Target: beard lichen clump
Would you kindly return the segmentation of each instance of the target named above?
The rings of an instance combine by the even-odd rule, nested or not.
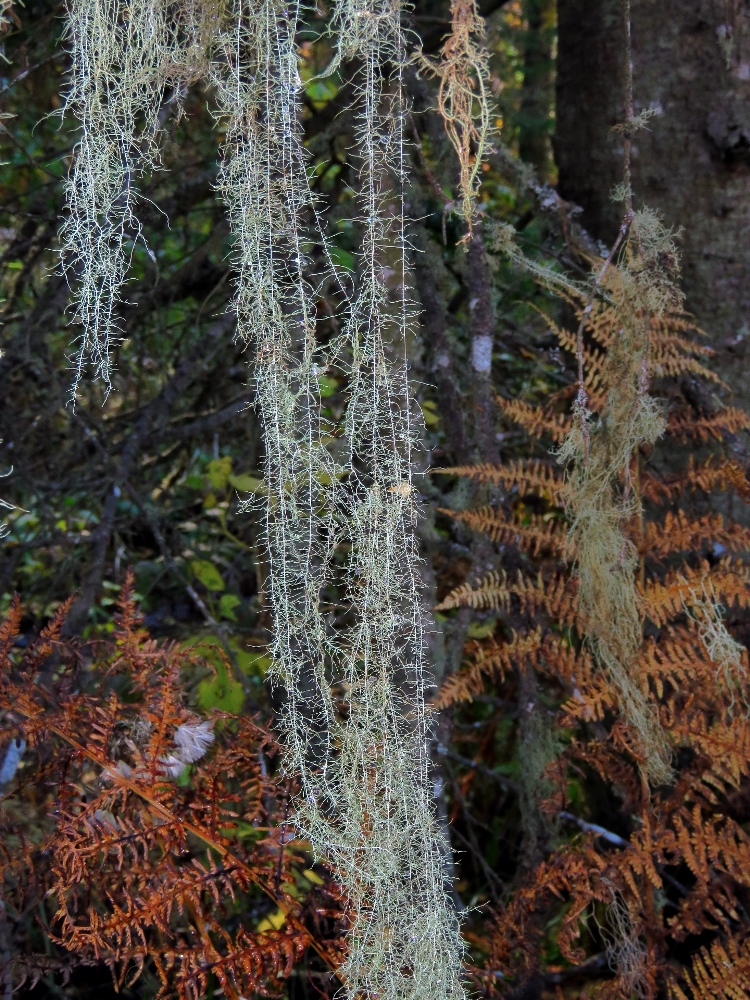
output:
[[[75,289],[73,321],[80,329],[71,394],[75,401],[78,386],[88,366],[109,394],[112,387],[112,352],[121,339],[119,309],[135,247],[143,234],[138,218],[139,180],[160,166],[159,138],[168,104],[174,102],[178,108],[187,84],[202,75],[222,17],[216,0],[181,3],[173,0],[137,0],[127,5],[117,0],[69,0],[67,11],[67,36],[70,43],[71,65],[65,105],[80,122],[80,135],[66,189],[66,215],[60,232],[60,252],[65,272]]]
[[[68,11],[74,70],[68,103],[81,119],[82,135],[68,189],[69,214],[62,232],[67,263],[78,279],[77,316],[83,328],[75,385],[89,359],[109,389],[119,303],[138,229],[136,177],[158,166],[158,135],[170,84],[176,92],[200,75],[211,84],[227,127],[218,185],[228,210],[237,276],[237,335],[253,349],[255,394],[264,432],[266,496],[263,505],[270,573],[268,588],[273,617],[272,676],[286,688],[280,722],[286,742],[286,768],[301,779],[294,821],[343,886],[350,905],[349,949],[341,974],[349,996],[418,1000],[461,997],[461,933],[447,893],[444,843],[437,828],[431,787],[424,688],[424,611],[419,590],[412,452],[418,437],[404,359],[412,311],[407,296],[403,71],[406,61],[399,3],[359,0],[342,2],[332,21],[342,56],[360,67],[356,83],[361,259],[354,295],[341,283],[343,333],[323,348],[316,338],[316,284],[335,275],[317,205],[310,192],[302,133],[297,42],[303,8],[276,0],[237,0],[233,8],[141,2],[127,9],[109,0],[75,1]],[[348,381],[348,403],[341,428],[333,429],[323,414],[321,376],[333,367]],[[348,597],[351,626],[337,632],[324,608],[335,572]],[[326,263],[314,273],[309,247],[318,246]],[[333,697],[333,688],[349,692],[345,712]],[[343,575],[335,568],[341,551],[350,554]]]
[[[169,5],[159,0],[137,0],[125,11],[121,4],[108,0],[72,0],[68,8],[68,33],[71,43],[72,62],[67,104],[81,123],[81,133],[66,191],[67,213],[61,232],[61,250],[66,268],[76,286],[76,319],[81,329],[72,390],[74,396],[87,365],[92,364],[95,378],[101,378],[108,393],[111,387],[111,353],[119,338],[118,307],[140,226],[136,217],[137,179],[145,170],[158,165],[159,114],[165,92],[169,67],[173,64],[175,37],[170,24]]]
[[[460,980],[462,948],[457,919],[447,895],[445,859],[447,850],[436,824],[430,776],[424,687],[424,618],[418,575],[418,552],[414,529],[417,494],[412,482],[412,453],[418,436],[404,356],[414,310],[409,303],[404,209],[406,105],[402,77],[405,61],[400,5],[386,0],[366,2],[342,3],[336,17],[343,57],[359,62],[356,140],[362,237],[359,281],[345,329],[350,391],[343,433],[349,454],[341,518],[350,546],[348,594],[356,619],[340,646],[342,674],[349,701],[347,719],[336,728],[340,751],[329,794],[342,802],[334,843],[329,847],[357,913],[344,970],[354,994],[390,998],[457,998],[464,995]]]
[[[481,180],[481,171],[487,155],[491,150],[491,103],[487,86],[488,74],[488,53],[485,43],[485,23],[478,11],[475,0],[451,0],[451,31],[445,40],[438,59],[434,61],[420,52],[419,63],[428,74],[436,76],[439,81],[437,101],[440,114],[444,122],[447,135],[456,153],[459,165],[460,212],[467,224],[467,232],[460,242],[465,242],[472,238],[476,214],[476,198]]]
[[[655,785],[668,782],[672,776],[670,747],[646,688],[638,677],[638,657],[642,642],[642,615],[636,583],[639,554],[625,531],[626,525],[642,515],[637,476],[638,448],[655,443],[667,426],[657,402],[649,393],[649,330],[652,319],[679,309],[683,301],[675,283],[677,259],[673,237],[651,211],[634,212],[619,261],[612,261],[601,274],[601,298],[582,313],[582,328],[606,349],[602,380],[608,390],[600,420],[594,421],[581,386],[575,409],[573,425],[557,456],[567,468],[566,506],[579,581],[580,608],[588,642],[616,688],[623,713],[639,741],[646,774]]]

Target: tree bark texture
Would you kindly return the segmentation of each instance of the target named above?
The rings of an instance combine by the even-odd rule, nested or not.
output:
[[[678,5],[632,0],[632,18],[635,113],[652,108],[658,112],[633,139],[633,186],[637,207],[645,204],[659,211],[668,225],[682,228],[682,266],[687,308],[694,313],[719,351],[718,368],[741,399],[750,400],[750,370],[736,358],[750,336],[748,325],[750,302],[750,3],[725,0],[682,0]],[[624,118],[624,35],[620,0],[558,0],[559,35],[555,151],[559,172],[559,194],[583,207],[582,222],[595,237],[612,243],[623,208],[609,200],[612,189],[621,179],[622,138],[610,129]]]
[[[533,165],[541,178],[546,179],[549,173],[550,157],[550,134],[554,71],[553,50],[555,23],[554,0],[524,0],[523,11],[527,24],[524,37],[523,80],[519,121],[519,154],[522,160]]]

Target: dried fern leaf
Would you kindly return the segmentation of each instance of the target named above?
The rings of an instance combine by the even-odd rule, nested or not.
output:
[[[750,992],[750,943],[747,939],[739,942],[732,937],[725,941],[719,939],[702,948],[699,953],[693,960],[691,971],[684,974],[684,981],[689,993],[686,993],[676,981],[670,982],[670,997],[674,1000],[745,1000]]]
[[[693,520],[681,509],[675,514],[668,512],[663,523],[650,522],[646,525],[643,542],[643,552],[649,557],[658,560],[685,551],[699,552],[709,546],[721,546],[725,551],[732,552],[746,551],[750,546],[750,529],[734,524],[726,524],[722,516],[708,514],[698,519]]]
[[[643,475],[641,482],[642,496],[660,504],[676,501],[688,491],[699,490],[708,493],[714,490],[734,490],[745,502],[750,502],[750,488],[744,468],[736,462],[729,460],[716,460],[712,457],[700,464],[696,465],[691,454],[687,471],[658,479],[651,475]]]
[[[640,595],[645,613],[658,626],[663,626],[670,620],[683,614],[685,609],[705,587],[709,587],[719,601],[728,607],[750,608],[750,568],[739,562],[726,559],[711,567],[705,560],[697,568],[685,564],[677,571],[670,571],[664,581],[655,580],[647,582]]]
[[[741,409],[733,407],[727,407],[715,416],[699,418],[675,414],[670,415],[665,433],[684,442],[689,440],[707,442],[712,438],[718,441],[722,441],[727,437],[750,429],[750,414]]]
[[[476,609],[488,609],[497,610],[506,609],[510,602],[511,591],[507,585],[505,574],[493,571],[474,587],[470,584],[465,583],[454,589],[433,610],[440,611],[448,610],[464,606]]]
[[[502,643],[493,639],[485,642],[473,641],[468,648],[468,665],[443,683],[433,704],[434,709],[438,710],[469,701],[484,690],[485,684],[491,680],[501,682],[506,674],[522,663],[530,654],[539,649],[542,643],[542,634],[540,629],[528,635],[514,636],[511,642]]]
[[[536,495],[557,502],[557,497],[564,488],[563,476],[555,465],[537,460],[518,460],[502,465],[487,463],[471,466],[461,466],[432,469],[434,473],[466,477],[481,483],[490,483],[502,486],[506,490],[519,496]]]
[[[720,713],[715,721],[708,721],[704,713],[694,712],[676,712],[672,730],[681,743],[698,751],[708,764],[701,776],[701,781],[723,797],[730,790],[739,788],[741,781],[750,774],[750,725],[745,715],[728,720],[725,713]]]
[[[475,585],[464,583],[447,595],[435,610],[442,611],[464,606],[479,609],[503,610],[508,608],[512,596],[518,598],[523,612],[530,615],[544,613],[553,621],[561,625],[570,626],[574,624],[578,613],[576,599],[577,595],[575,583],[568,574],[559,574],[547,579],[539,574],[535,581],[519,572],[515,583],[508,583],[507,574],[493,571]]]
[[[495,399],[504,416],[513,422],[519,424],[531,437],[540,438],[546,435],[550,437],[554,443],[561,443],[569,432],[571,424],[571,418],[563,414],[550,414],[537,407],[531,405],[519,400],[507,400],[496,394]]]
[[[473,510],[463,511],[454,511],[444,508],[437,508],[438,511],[465,524],[470,528],[488,535],[494,542],[515,545],[533,555],[545,552],[562,557],[566,550],[566,526],[560,519],[547,519],[539,515],[526,515],[523,520],[519,518],[509,521],[502,512],[488,506]]]

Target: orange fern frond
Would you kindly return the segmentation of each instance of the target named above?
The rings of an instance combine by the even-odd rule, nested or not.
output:
[[[312,948],[333,972],[338,968],[345,917],[325,884],[299,891],[298,874],[307,864],[292,844],[282,845],[282,829],[291,786],[269,776],[266,758],[276,752],[272,738],[252,720],[225,715],[203,720],[186,705],[179,671],[186,657],[171,644],[154,643],[143,628],[131,595],[125,592],[112,641],[93,646],[93,662],[84,663],[68,640],[59,638],[62,613],[16,661],[0,656],[0,734],[20,735],[27,745],[20,781],[38,786],[37,842],[25,846],[23,828],[8,822],[6,809],[0,819],[0,876],[6,899],[15,906],[29,894],[32,907],[52,898],[58,906],[50,921],[50,938],[84,964],[108,964],[117,983],[140,975],[149,964],[162,981],[161,995],[200,1000],[214,975],[227,997],[274,993],[305,951]],[[262,893],[268,909],[281,915],[282,929],[247,926],[231,933],[214,914],[239,904],[255,913]],[[306,925],[320,923],[307,908],[313,893],[336,928],[332,939],[324,941]],[[27,824],[34,797],[27,794],[20,823]],[[55,656],[55,670],[45,670],[44,655]],[[17,611],[1,634],[12,636]],[[99,683],[98,693],[89,693],[94,679]]]
[[[512,544],[535,555],[545,551],[562,557],[566,550],[567,525],[560,519],[546,518],[539,515],[527,515],[522,519],[508,520],[503,513],[489,506],[473,510],[455,511],[444,508],[436,508],[442,513],[463,523],[473,530],[486,534],[496,543]]]
[[[662,700],[671,693],[690,691],[694,696],[703,685],[710,684],[712,689],[711,694],[715,696],[716,673],[719,667],[707,657],[705,647],[695,625],[669,627],[666,636],[648,638],[643,647],[639,662],[639,671],[647,680],[657,699]]]
[[[665,503],[678,500],[689,490],[700,490],[706,493],[716,490],[724,490],[731,489],[745,501],[750,503],[750,483],[747,479],[745,469],[736,462],[728,460],[717,461],[712,458],[696,466],[691,455],[686,472],[667,476],[660,480],[648,475],[644,476],[641,483],[642,496],[657,503]]]
[[[495,399],[504,416],[511,421],[520,425],[531,437],[540,438],[547,434],[555,443],[562,443],[572,425],[572,418],[563,414],[552,414],[520,400],[507,400],[496,394]]]
[[[708,345],[700,343],[682,334],[690,332],[697,332],[697,328],[690,326],[680,326],[671,316],[666,323],[664,318],[652,317],[650,324],[650,344],[652,352],[657,355],[663,352],[671,351],[697,357],[710,358],[716,355],[715,349]]]
[[[469,701],[484,690],[485,683],[489,680],[502,681],[506,673],[522,662],[530,654],[539,649],[542,642],[541,630],[537,630],[529,635],[514,636],[511,642],[499,642],[493,639],[484,642],[474,641],[468,645],[468,664],[443,683],[432,705],[437,710]]]
[[[663,523],[650,522],[646,525],[643,543],[643,551],[649,557],[659,559],[684,551],[702,551],[708,546],[721,546],[725,551],[740,552],[750,548],[750,529],[734,524],[727,525],[721,515],[707,515],[692,521],[682,509],[675,514],[668,512]]]
[[[433,469],[432,472],[469,478],[481,483],[490,483],[500,485],[508,491],[520,496],[537,495],[558,503],[559,494],[565,489],[562,472],[556,465],[538,460],[508,462],[505,466],[488,463],[471,466],[459,466]]]
[[[606,399],[608,387],[605,356],[600,350],[584,345],[583,351],[584,371],[584,382],[590,407],[597,411],[602,408]],[[551,331],[557,338],[561,348],[571,354],[576,355],[578,348],[576,334],[558,325],[547,315],[538,310],[543,315]]]
[[[718,441],[722,441],[727,437],[750,429],[750,414],[741,409],[733,407],[727,407],[715,416],[699,418],[677,414],[670,414],[665,433],[686,442],[690,440],[706,442],[712,438]]]
[[[19,632],[22,615],[22,610],[19,595],[14,595],[7,613],[0,627],[0,662],[3,666],[3,669],[7,669],[7,664],[6,659]]]
[[[725,559],[713,567],[703,560],[698,567],[683,565],[679,571],[670,572],[664,581],[655,580],[647,582],[641,593],[642,605],[647,616],[658,626],[662,626],[672,619],[684,613],[685,605],[689,605],[707,589],[723,604],[730,607],[750,608],[750,569],[741,563]]]
[[[616,694],[612,686],[604,676],[598,671],[591,671],[589,676],[586,680],[577,678],[577,682],[574,686],[572,696],[567,699],[562,707],[561,725],[571,727],[582,721],[587,722],[595,722],[603,720],[616,704]]]
[[[506,574],[493,571],[474,586],[466,582],[453,590],[434,608],[438,612],[462,607],[470,607],[476,609],[491,609],[496,611],[507,608],[510,602],[511,590],[507,584]]]
[[[677,941],[683,941],[691,935],[699,935],[706,931],[714,932],[722,930],[726,932],[730,932],[732,923],[738,920],[738,899],[731,879],[724,875],[718,875],[706,881],[702,879],[696,884],[691,893],[680,900],[676,914],[668,919],[670,936]]]
[[[738,789],[741,781],[750,774],[750,724],[744,716],[728,720],[723,713],[715,720],[708,720],[704,713],[676,712],[671,728],[682,744],[691,747],[703,756],[707,763],[700,780],[720,795],[724,795],[730,789]]]
[[[539,574],[535,580],[519,572],[515,582],[508,582],[506,574],[493,571],[474,585],[466,583],[454,589],[434,610],[442,611],[464,606],[478,609],[507,610],[512,597],[517,598],[522,612],[530,616],[545,614],[550,621],[562,626],[572,626],[578,617],[576,579],[566,574],[556,574],[548,579]]]
[[[670,995],[673,1000],[742,1000],[750,994],[750,938],[737,940],[731,937],[723,941],[718,939],[703,947],[695,957],[690,971],[684,974],[684,981],[689,993],[689,997],[675,980],[670,984]]]

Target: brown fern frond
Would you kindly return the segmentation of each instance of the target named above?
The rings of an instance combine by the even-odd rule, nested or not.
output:
[[[585,743],[574,740],[565,751],[565,757],[570,760],[584,762],[594,769],[605,784],[610,784],[617,788],[623,797],[623,810],[632,810],[640,803],[642,792],[642,783],[639,775],[631,762],[625,760],[620,752],[609,742],[604,743],[600,741]]]
[[[605,356],[600,350],[583,345],[582,354],[584,366],[584,381],[590,408],[597,412],[603,408],[608,390],[608,380]],[[561,347],[570,354],[577,355],[578,351],[578,346],[576,334],[558,325],[547,315],[540,310],[536,310],[545,318],[550,330],[556,337]]]
[[[685,993],[676,981],[670,982],[670,994],[673,1000],[742,1000],[750,994],[750,939],[731,937],[723,940],[718,939],[703,947],[695,957],[690,971],[684,974],[684,982],[689,993]]]
[[[578,591],[577,580],[568,574],[556,574],[550,577],[543,577],[540,572],[534,580],[519,572],[513,593],[520,599],[522,611],[531,616],[542,612],[553,622],[560,626],[574,626],[578,616]]]
[[[533,514],[508,520],[502,511],[498,511],[488,505],[474,510],[454,511],[444,508],[436,508],[440,512],[463,523],[473,530],[481,532],[489,536],[493,542],[514,545],[534,555],[546,552],[562,557],[566,550],[567,527],[562,520]]]
[[[502,486],[508,491],[521,497],[535,494],[559,504],[558,496],[565,489],[562,472],[556,465],[538,460],[508,462],[504,465],[495,465],[488,463],[471,466],[459,466],[433,469],[432,472],[469,478],[481,483],[491,483]]]
[[[740,562],[725,559],[713,567],[703,560],[697,568],[684,564],[679,570],[668,573],[664,581],[654,580],[647,582],[641,592],[641,599],[645,613],[658,626],[662,626],[672,619],[684,613],[685,606],[690,604],[707,588],[715,595],[717,600],[728,607],[750,608],[750,569]]]
[[[572,694],[563,705],[560,723],[566,727],[574,727],[581,722],[600,722],[611,712],[616,703],[616,694],[608,681],[601,673],[592,671],[588,682],[584,681],[575,684]]]
[[[735,461],[710,459],[696,466],[691,454],[687,471],[669,475],[659,480],[647,474],[642,478],[641,485],[642,496],[660,504],[679,500],[687,491],[698,490],[709,493],[715,490],[726,490],[731,489],[745,501],[750,503],[750,483],[747,479],[745,469]]]
[[[464,606],[476,609],[491,609],[496,611],[507,608],[510,602],[511,590],[508,586],[506,574],[494,571],[477,583],[475,587],[468,583],[463,584],[453,590],[433,610],[440,611],[448,610]]]
[[[560,444],[568,433],[572,424],[571,416],[549,413],[538,407],[533,406],[520,400],[507,400],[496,394],[495,399],[504,416],[511,421],[520,425],[531,437],[540,438],[546,435],[555,443]]]
[[[678,342],[662,344],[659,349],[651,351],[649,359],[649,370],[652,376],[661,377],[677,378],[686,374],[717,383],[721,388],[728,388],[726,384],[718,374],[689,354],[683,353]]]
[[[685,320],[668,313],[658,317],[651,317],[649,328],[649,371],[652,376],[676,378],[683,374],[690,374],[726,387],[726,383],[710,368],[697,358],[711,358],[716,352],[708,345],[699,343],[683,334],[701,332]]]
[[[694,441],[707,442],[712,439],[722,441],[727,437],[750,429],[750,414],[741,409],[733,407],[727,407],[717,415],[708,417],[694,417],[690,415],[670,414],[665,433],[682,441]]]
[[[656,355],[670,350],[684,354],[708,359],[714,357],[717,351],[709,345],[699,342],[684,334],[697,333],[706,336],[704,332],[688,323],[681,322],[677,317],[667,315],[660,317],[651,317],[650,326],[650,343],[651,351]]]
[[[21,604],[19,595],[15,594],[12,599],[10,606],[6,615],[0,627],[0,662],[7,665],[7,658],[15,640],[19,633],[22,614]]]
[[[93,662],[84,662],[59,634],[61,615],[15,664],[7,654],[0,661],[0,713],[3,731],[22,735],[28,746],[22,781],[36,781],[40,798],[37,841],[25,840],[22,829],[3,821],[0,875],[9,904],[31,906],[50,898],[58,904],[50,922],[50,938],[82,964],[106,963],[120,985],[151,967],[162,981],[162,994],[192,1000],[204,996],[212,975],[228,997],[274,993],[304,953],[312,948],[334,973],[340,962],[344,914],[325,887],[299,889],[299,874],[306,863],[293,844],[283,844],[283,821],[292,788],[269,776],[266,759],[277,750],[271,737],[252,720],[217,713],[210,719],[201,718],[186,705],[180,673],[187,657],[172,644],[155,643],[148,637],[131,596],[126,590],[117,619],[113,642],[93,645]],[[282,921],[267,930],[252,924],[229,934],[222,915],[238,905],[257,913],[262,897]],[[334,936],[322,941],[305,924],[316,910],[308,906],[311,893],[319,892]],[[45,671],[45,655],[55,655],[55,671]],[[31,800],[28,795],[19,821],[26,824]],[[94,677],[99,684],[95,694],[86,693]],[[16,610],[3,635],[12,635]],[[85,685],[76,670],[85,666]]]
[[[691,519],[682,509],[675,514],[668,512],[663,523],[650,522],[646,525],[643,542],[644,555],[657,560],[685,551],[702,552],[708,547],[721,546],[725,551],[732,552],[746,551],[750,546],[750,529],[734,524],[726,524],[722,516],[708,514],[696,520]]]
[[[719,875],[707,881],[701,880],[691,893],[680,900],[676,914],[669,918],[668,924],[671,937],[676,941],[683,941],[691,935],[698,935],[708,931],[712,932],[719,931],[730,932],[732,923],[738,920],[738,899],[732,879],[724,875]]]
[[[467,648],[467,665],[443,683],[433,704],[434,709],[438,710],[469,701],[484,690],[485,683],[489,680],[501,682],[507,672],[511,670],[540,647],[542,640],[541,629],[529,635],[516,636],[509,642],[499,642],[493,639],[482,642],[472,641]]]
[[[639,671],[648,681],[656,696],[661,702],[667,695],[689,690],[694,693],[707,683],[715,684],[718,666],[706,657],[706,651],[696,628],[687,626],[668,627],[667,634],[658,638],[651,637],[644,644],[639,662]]]
[[[577,589],[575,579],[565,574],[557,574],[548,578],[539,574],[535,580],[519,572],[515,582],[508,582],[507,575],[493,571],[474,585],[467,583],[461,585],[448,594],[435,610],[442,611],[464,606],[497,610],[509,608],[511,597],[517,597],[522,612],[530,616],[542,613],[555,623],[568,626],[573,625],[577,617]]]
[[[739,788],[741,781],[750,774],[750,724],[744,716],[727,720],[725,713],[712,720],[707,718],[703,712],[676,712],[671,729],[682,745],[694,748],[707,763],[701,775],[701,781],[720,796],[726,794],[727,790]]]

